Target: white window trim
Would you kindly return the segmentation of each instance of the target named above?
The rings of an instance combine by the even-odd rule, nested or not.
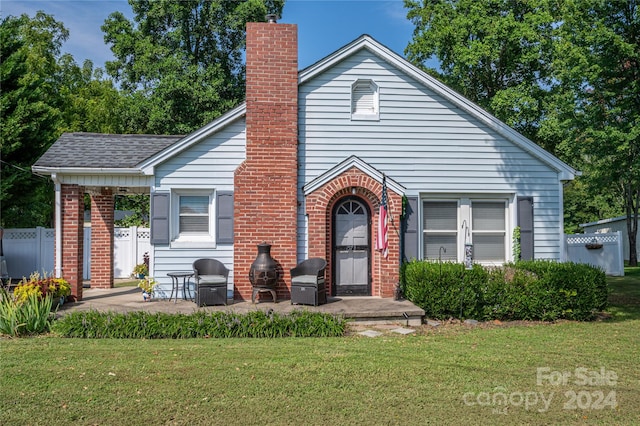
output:
[[[435,202],[457,201],[458,205],[458,210],[457,219],[458,223],[457,252],[457,262],[464,262],[465,250],[465,243],[469,243],[473,244],[472,213],[472,202],[503,202],[505,205],[505,263],[513,261],[513,246],[512,237],[515,220],[515,200],[516,194],[510,193],[508,194],[459,194],[437,195],[433,194],[421,196],[419,205],[420,219],[420,234],[419,255],[421,259],[425,259],[424,246],[425,230],[423,229],[424,219],[424,201]],[[489,266],[500,266],[504,262],[495,262],[487,261],[479,262],[474,259],[474,263]],[[468,228],[468,237],[464,238],[467,232],[464,228],[465,224]]]
[[[171,192],[171,233],[172,237],[170,245],[171,248],[216,248],[215,227],[216,219],[215,215],[216,211],[215,200],[215,190],[179,189],[173,189]],[[179,223],[180,215],[179,209],[181,196],[208,196],[209,200],[209,232],[200,235],[194,234],[179,234]]]
[[[351,86],[351,100],[350,104],[351,114],[351,119],[354,121],[379,121],[379,94],[380,90],[378,85],[374,81],[370,79],[357,79]],[[358,112],[354,112],[353,108],[354,104],[354,96],[356,87],[365,84],[369,84],[373,91],[372,95],[373,99],[372,98],[374,112],[366,113]]]

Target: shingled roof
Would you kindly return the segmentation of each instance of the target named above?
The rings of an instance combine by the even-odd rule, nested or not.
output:
[[[53,168],[133,168],[139,163],[168,147],[184,137],[179,135],[151,135],[80,133],[64,133],[59,138],[34,165],[34,167]]]

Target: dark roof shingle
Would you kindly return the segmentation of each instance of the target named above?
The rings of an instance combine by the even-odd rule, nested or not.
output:
[[[85,168],[132,168],[142,161],[163,150],[184,137],[177,135],[153,135],[78,133],[64,133],[37,161],[34,166],[38,167]]]

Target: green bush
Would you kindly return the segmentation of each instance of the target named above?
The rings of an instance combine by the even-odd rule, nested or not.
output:
[[[38,294],[31,294],[24,300],[18,300],[10,295],[5,288],[0,288],[0,335],[6,335],[16,337],[44,333],[50,331],[52,321],[55,314],[51,312],[53,303],[51,294],[48,294],[43,297]]]
[[[122,313],[89,311],[87,312],[72,312],[54,322],[52,329],[55,333],[63,337],[98,338],[145,338],[149,339],[168,338],[188,338],[209,337],[213,338],[236,337],[330,337],[343,335],[346,328],[346,321],[342,318],[327,314],[302,311],[295,311],[286,316],[273,312],[253,311],[246,314],[238,314],[230,312],[208,312],[199,311],[192,314],[175,314],[139,312]]]
[[[606,308],[608,293],[605,274],[602,270],[589,265],[548,261],[525,261],[492,268],[476,265],[470,270],[465,270],[464,265],[456,263],[438,263],[423,261],[413,261],[403,266],[402,272],[405,297],[423,309],[428,317],[442,319],[453,317],[470,318],[481,320],[499,319],[504,320],[555,320],[560,319],[589,320]]]

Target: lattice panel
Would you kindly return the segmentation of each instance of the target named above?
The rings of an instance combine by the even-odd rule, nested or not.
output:
[[[116,229],[114,232],[114,238],[129,238],[130,236],[130,230],[126,228],[121,228],[123,229]]]
[[[604,234],[596,237],[592,236],[571,236],[567,238],[567,244],[584,244],[597,242],[598,243],[617,243],[617,234]]]
[[[16,240],[29,239],[35,239],[37,234],[36,235],[36,231],[23,230],[25,231],[9,232],[5,233],[3,238],[6,239]]]
[[[137,233],[137,238],[142,239],[149,239],[150,237],[150,230],[146,230],[140,231],[140,229]]]

